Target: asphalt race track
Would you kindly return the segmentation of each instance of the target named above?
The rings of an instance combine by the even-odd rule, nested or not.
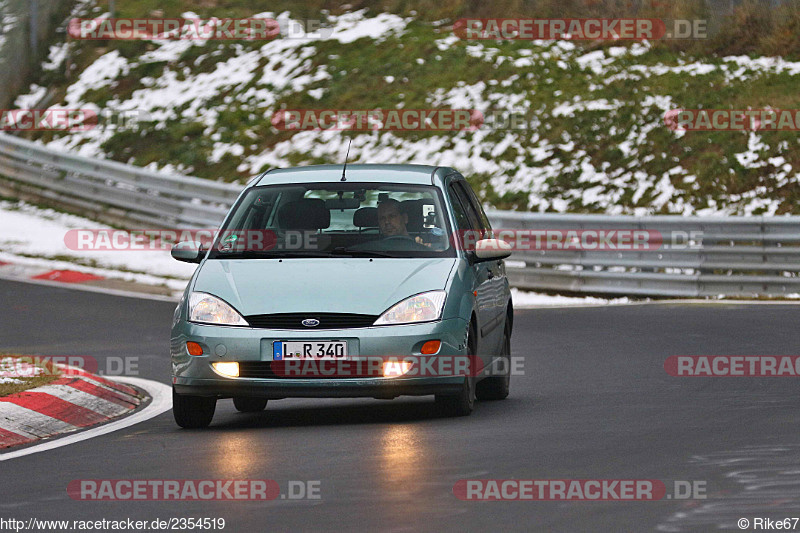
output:
[[[237,414],[230,400],[219,402],[214,422],[207,431],[179,430],[169,412],[133,427],[54,450],[1,462],[0,513],[3,517],[84,520],[225,517],[228,531],[355,530],[412,531],[486,530],[497,531],[682,531],[737,530],[736,519],[800,517],[800,444],[797,437],[798,383],[796,378],[680,378],[667,375],[663,365],[669,355],[798,355],[800,344],[799,307],[786,305],[697,305],[653,304],[598,308],[524,310],[516,312],[512,355],[524,358],[524,375],[512,378],[512,393],[507,401],[477,404],[472,417],[440,418],[431,398],[274,401],[263,414]],[[138,358],[139,376],[169,384],[168,337],[174,304],[7,281],[0,282],[0,350],[32,354]],[[320,481],[321,500],[251,502],[74,501],[67,495],[67,484],[76,479],[273,479],[285,490],[290,480]],[[459,479],[659,479],[671,489],[675,480],[705,483],[707,499],[646,501],[540,502],[465,502],[454,497],[453,486]]]

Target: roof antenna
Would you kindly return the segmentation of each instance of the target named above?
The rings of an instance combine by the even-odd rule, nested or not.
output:
[[[339,180],[343,182],[346,181],[345,173],[346,169],[347,161],[349,157],[349,152],[352,141],[352,137],[349,141],[347,153],[344,164],[343,169],[341,180]]]

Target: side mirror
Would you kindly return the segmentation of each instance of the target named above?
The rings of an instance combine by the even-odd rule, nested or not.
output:
[[[171,250],[171,256],[176,260],[189,263],[200,263],[205,255],[201,242],[193,241],[183,241],[174,245]]]
[[[475,249],[473,253],[474,261],[479,262],[502,259],[510,256],[513,248],[512,244],[499,239],[481,239],[475,243]]]

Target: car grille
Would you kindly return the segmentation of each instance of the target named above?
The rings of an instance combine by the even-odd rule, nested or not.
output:
[[[312,361],[311,371],[302,370],[302,365],[287,367],[280,361],[239,361],[239,378],[285,379],[319,379],[332,378],[336,379],[349,378],[382,377],[382,372],[365,364],[359,366],[354,362],[340,361],[342,362],[327,361],[330,366],[322,367],[322,361]],[[331,375],[324,374],[316,369],[336,369],[339,371]],[[277,365],[273,370],[273,365]]]
[[[306,330],[360,328],[372,326],[379,317],[378,315],[372,315],[341,313],[310,313],[288,313],[272,314],[250,315],[245,317],[246,321],[253,327],[267,329],[301,329]],[[319,325],[311,327],[303,326],[302,321],[306,319],[319,319]]]

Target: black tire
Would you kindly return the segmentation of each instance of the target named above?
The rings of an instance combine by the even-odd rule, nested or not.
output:
[[[211,422],[214,415],[216,404],[216,398],[185,395],[178,395],[173,388],[173,414],[176,422],[180,427],[190,429],[207,427]]]
[[[485,401],[491,401],[502,400],[508,397],[510,385],[510,370],[511,362],[510,357],[511,353],[510,338],[510,325],[507,318],[505,326],[503,340],[500,357],[506,360],[503,363],[505,372],[499,376],[493,376],[485,378],[476,385],[476,396],[478,400]]]
[[[439,405],[442,412],[449,416],[467,416],[471,414],[474,408],[475,396],[475,378],[471,376],[467,376],[459,393],[455,395],[435,395],[436,404]],[[476,355],[476,351],[474,324],[471,324],[468,331],[467,344],[467,349],[468,355],[472,356]]]
[[[234,397],[233,400],[234,405],[237,411],[244,413],[250,413],[263,411],[266,407],[268,402],[268,398],[248,397]]]
[[[459,394],[455,395],[436,395],[435,398],[437,404],[445,415],[454,417],[467,416],[471,414],[474,408],[475,397],[473,383],[475,378],[469,377],[465,377],[463,386]]]

